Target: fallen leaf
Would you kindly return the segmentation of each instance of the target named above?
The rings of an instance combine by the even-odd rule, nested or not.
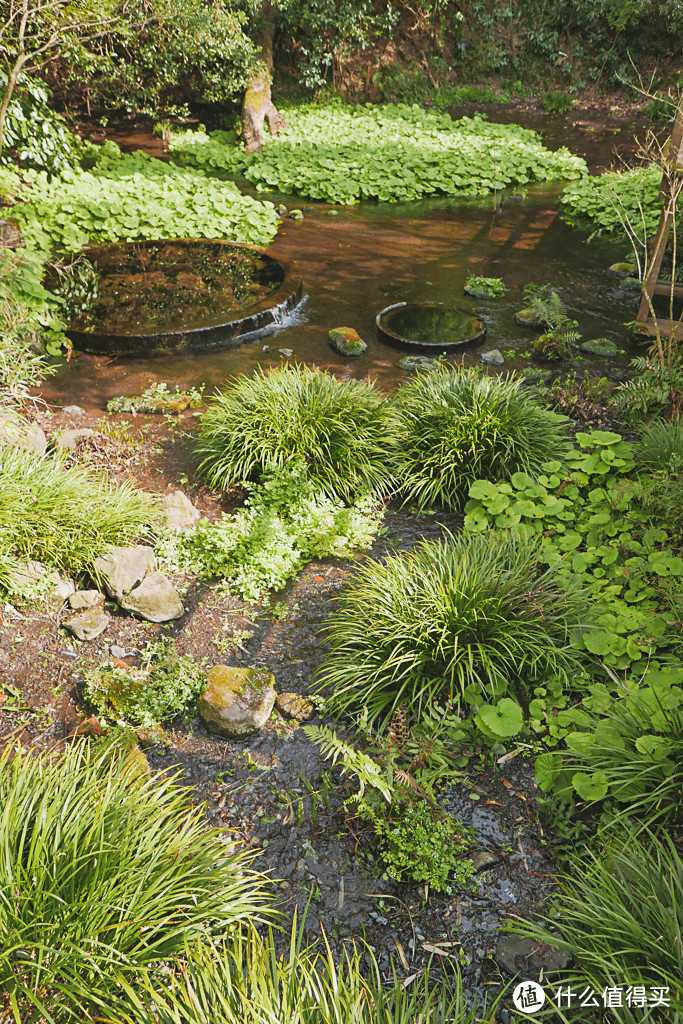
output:
[[[502,806],[504,805],[495,800],[488,800],[487,799],[486,804],[490,806]]]
[[[409,965],[405,953],[404,949],[401,943],[396,939],[394,939],[395,945],[400,959],[404,969],[409,970]]]

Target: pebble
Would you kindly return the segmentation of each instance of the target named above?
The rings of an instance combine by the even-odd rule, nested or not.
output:
[[[269,352],[270,350],[270,349],[269,345],[263,345],[262,347],[262,351],[265,353]]]
[[[280,355],[281,355],[285,358],[291,358],[294,354],[294,350],[287,348],[280,348],[278,351]]]
[[[113,658],[122,659],[126,657],[127,655],[126,649],[116,644],[112,644],[109,648],[109,652]]]
[[[68,415],[85,415],[85,410],[77,405],[70,405],[63,407],[62,412]]]

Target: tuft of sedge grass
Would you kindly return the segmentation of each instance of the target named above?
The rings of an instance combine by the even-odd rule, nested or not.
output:
[[[546,925],[518,921],[510,925],[511,930],[544,942],[568,954],[575,965],[556,985],[592,985],[598,993],[611,986],[644,985],[649,998],[648,986],[669,987],[670,1006],[661,1006],[661,1014],[653,1010],[651,1019],[668,1023],[683,1017],[683,862],[679,848],[666,833],[657,835],[649,831],[636,834],[618,829],[608,839],[604,849],[573,860],[570,872],[560,879],[561,892],[546,915]]]
[[[258,481],[263,474],[300,464],[305,466],[310,480],[328,496],[349,500],[372,491],[387,492],[391,483],[386,441],[390,411],[371,383],[337,380],[332,374],[294,364],[265,372],[259,368],[252,376],[232,378],[223,391],[214,396],[206,413],[201,417],[197,452],[202,458],[200,470],[212,486],[224,489],[249,481]]]
[[[87,1010],[115,1003],[122,979],[134,985],[146,972],[182,954],[187,941],[219,939],[241,922],[268,912],[267,879],[251,870],[245,854],[232,852],[216,833],[207,832],[200,813],[191,807],[188,795],[170,779],[154,779],[141,769],[135,752],[118,749],[112,744],[81,740],[56,756],[7,751],[0,758],[0,1005],[10,1008],[16,1021],[91,1020]]]
[[[461,1024],[493,1024],[499,999],[489,1006],[468,1007],[459,973],[439,978],[433,966],[407,986],[394,972],[392,980],[385,985],[374,954],[364,942],[335,958],[323,933],[323,940],[311,945],[303,946],[304,919],[299,927],[295,915],[288,941],[278,953],[277,936],[260,937],[253,929],[229,943],[188,945],[185,961],[175,972],[152,984],[148,979],[141,987],[127,984],[114,1014],[103,1013],[102,1019],[110,1024],[282,1024]]]
[[[442,540],[423,542],[412,551],[391,556],[384,562],[370,560],[358,569],[349,587],[339,596],[338,609],[324,629],[332,649],[320,671],[321,682],[330,692],[331,704],[339,710],[359,713],[366,707],[370,721],[387,721],[399,705],[409,707],[419,717],[424,708],[449,701],[459,704],[468,689],[484,701],[510,692],[524,700],[531,688],[554,674],[569,672],[578,665],[571,639],[581,623],[582,597],[577,590],[559,589],[555,571],[540,564],[539,541],[516,533],[491,531],[487,534],[463,534]]]
[[[472,482],[477,479],[496,481],[520,470],[535,476],[545,461],[562,457],[569,441],[564,418],[539,406],[532,393],[519,379],[482,376],[476,369],[442,369],[413,376],[399,388],[393,403],[395,418],[392,432],[395,472],[406,501],[422,508],[437,506],[454,509],[461,505]]]
[[[66,467],[62,458],[37,454],[10,446],[0,446],[0,544],[6,560],[12,556],[20,560],[36,559],[50,567],[77,576],[93,571],[93,563],[107,546],[131,543],[146,535],[160,517],[156,498],[137,489],[127,482],[114,486],[77,466]]]

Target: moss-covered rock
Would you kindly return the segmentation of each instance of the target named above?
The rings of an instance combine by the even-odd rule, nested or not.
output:
[[[515,313],[514,318],[515,323],[521,326],[528,327],[537,330],[543,330],[544,326],[543,322],[538,320],[536,312],[532,307],[527,307]]]
[[[631,276],[636,269],[634,264],[626,262],[618,262],[613,264],[608,268],[607,272],[611,275],[623,278]]]
[[[233,739],[239,739],[259,731],[270,717],[276,698],[273,675],[266,669],[248,669],[218,665],[209,672],[206,689],[199,699],[198,710],[209,731]]]
[[[439,360],[425,356],[415,355],[409,355],[403,357],[398,364],[399,368],[409,371],[418,371],[423,372],[436,370],[442,365]]]
[[[597,339],[590,339],[582,343],[579,347],[581,351],[587,354],[602,357],[615,357],[618,353],[617,345],[612,340],[605,338],[599,338]]]
[[[367,351],[367,343],[361,339],[358,333],[355,329],[347,327],[339,327],[329,331],[328,336],[328,341],[332,349],[340,355],[350,357],[360,356]]]

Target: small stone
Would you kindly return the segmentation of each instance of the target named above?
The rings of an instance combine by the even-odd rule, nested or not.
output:
[[[103,608],[104,604],[104,597],[98,590],[77,590],[68,597],[69,606],[73,612],[79,612],[94,608]]]
[[[273,709],[276,697],[273,675],[266,669],[247,669],[218,665],[209,672],[206,689],[199,699],[198,712],[209,730],[228,738],[239,739],[259,731],[268,720]]]
[[[116,644],[112,644],[109,649],[109,652],[112,658],[118,659],[122,659],[126,657],[127,653],[126,649]]]
[[[312,702],[306,698],[296,693],[283,693],[277,695],[275,702],[275,706],[278,711],[286,717],[293,719],[299,722],[308,721],[315,713],[315,708]]]
[[[276,208],[276,212],[278,213],[278,216],[283,217],[287,215],[288,211],[287,207],[283,204],[279,204]]]
[[[329,210],[326,215],[330,217],[334,217],[339,216],[339,211],[337,210]]]
[[[81,415],[85,415],[85,410],[77,405],[69,405],[62,408],[62,413],[73,416]]]
[[[92,429],[88,428],[72,428],[63,430],[56,434],[54,438],[57,450],[75,450],[80,440],[88,439],[97,433]]]
[[[438,369],[440,365],[439,361],[426,356],[414,355],[405,356],[399,361],[398,366],[403,369],[409,371],[430,371]]]
[[[47,447],[47,439],[45,433],[37,424],[28,422],[12,409],[1,409],[0,414],[0,444],[11,444],[28,451],[32,451],[41,455]]]
[[[506,362],[499,349],[492,349],[494,350],[489,350],[481,354],[481,362],[488,365],[502,365]]]
[[[164,527],[170,531],[182,531],[194,527],[200,518],[200,512],[180,489],[170,494],[164,494],[161,500],[161,505],[164,516]]]
[[[536,313],[533,308],[525,308],[515,313],[514,318],[515,323],[521,326],[542,330],[544,327],[543,323],[538,321]]]
[[[65,627],[78,639],[85,642],[93,640],[101,634],[107,627],[110,621],[110,615],[95,608],[91,608],[72,617],[64,623]]]
[[[278,349],[279,354],[286,358],[291,358],[294,354],[294,350],[287,348]]]
[[[271,350],[270,349],[269,345],[263,345],[262,348],[262,352],[267,353]]]
[[[352,357],[360,356],[367,351],[367,343],[363,340],[355,329],[347,327],[340,327],[329,330],[328,337],[328,341],[332,349],[338,354],[343,356]]]
[[[94,564],[96,572],[102,577],[106,591],[112,597],[119,601],[135,587],[149,574],[156,570],[156,563],[153,548],[143,545],[132,547],[110,547],[96,559]]]
[[[75,585],[70,581],[63,579],[57,571],[48,569],[44,564],[36,560],[31,560],[26,562],[19,563],[12,574],[11,580],[13,589],[22,595],[30,597],[32,593],[57,598],[62,601],[67,599],[75,590]]]
[[[164,622],[180,618],[184,613],[185,609],[178,593],[166,576],[155,570],[148,575],[134,588],[118,600],[120,607],[148,621],[155,622]]]
[[[289,212],[288,217],[293,220],[297,221],[301,221],[305,218],[302,210],[298,209],[294,209]]]
[[[499,855],[487,850],[484,850],[477,853],[471,858],[474,869],[476,873],[482,871],[499,863],[501,859]]]
[[[584,353],[601,357],[615,357],[618,353],[617,345],[612,340],[605,338],[599,338],[597,339],[591,339],[584,342],[579,345],[579,349]]]
[[[495,954],[496,963],[511,975],[520,974],[524,977],[537,977],[542,969],[545,974],[564,970],[568,965],[571,959],[570,955],[538,941],[513,934],[503,934],[498,942]]]
[[[613,276],[624,278],[631,276],[636,268],[634,264],[627,262],[618,262],[613,264],[608,268],[607,273]]]

